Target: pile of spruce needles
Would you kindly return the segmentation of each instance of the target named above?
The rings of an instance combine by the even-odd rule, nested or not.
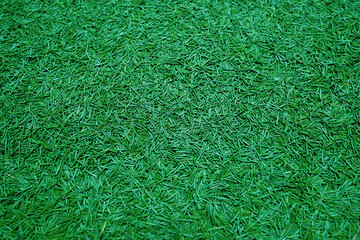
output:
[[[186,0],[182,1],[142,0],[1,0],[0,6],[0,239],[356,239],[360,220],[360,0]]]

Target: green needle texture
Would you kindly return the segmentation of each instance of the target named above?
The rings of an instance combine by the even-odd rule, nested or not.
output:
[[[360,238],[360,0],[352,0],[115,0],[1,0],[0,5],[0,239],[351,239]]]

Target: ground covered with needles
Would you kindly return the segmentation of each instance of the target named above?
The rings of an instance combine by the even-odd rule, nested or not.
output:
[[[357,237],[360,220],[360,1],[352,0],[261,0],[191,0],[178,1],[82,0],[2,0],[0,7],[0,238],[5,239],[323,239],[352,239]]]

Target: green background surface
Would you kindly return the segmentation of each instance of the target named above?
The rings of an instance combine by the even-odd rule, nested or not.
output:
[[[85,1],[20,1],[2,0],[0,5],[0,235],[2,239],[311,239],[354,239],[359,228],[360,217],[360,1],[297,0],[241,1]]]

